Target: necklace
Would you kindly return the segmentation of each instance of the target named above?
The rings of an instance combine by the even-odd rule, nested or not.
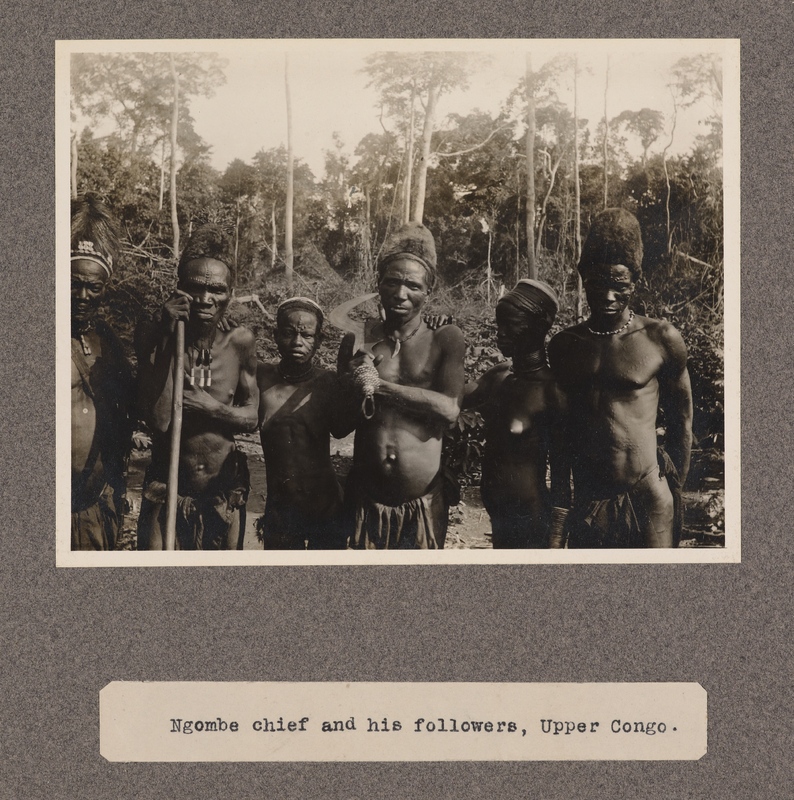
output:
[[[211,370],[212,358],[211,348],[195,348],[191,347],[189,351],[190,363],[189,386],[195,386],[198,377],[198,386],[202,388],[212,386],[212,374]]]
[[[409,335],[402,339],[398,339],[392,334],[386,334],[386,338],[393,342],[395,346],[391,357],[395,357],[400,351],[402,343],[406,342],[416,335],[421,327],[422,323],[421,317],[419,323],[417,326]]]
[[[95,329],[95,324],[93,320],[88,320],[88,321],[79,326],[79,328],[73,332],[73,336],[79,339],[82,351],[85,356],[88,356],[92,354],[91,348],[85,336],[85,334]]]
[[[197,338],[189,347],[188,352],[190,363],[189,386],[197,385],[201,388],[212,386],[212,349],[217,329],[213,327],[208,337]]]
[[[547,354],[545,348],[527,354],[520,369],[516,369],[515,362],[511,366],[511,370],[514,374],[519,376],[538,371],[548,366]]]
[[[280,361],[277,368],[281,379],[288,383],[298,383],[308,379],[314,368],[314,365],[310,362],[305,370],[299,373],[286,373]]]
[[[626,323],[618,329],[606,331],[597,331],[588,326],[588,331],[593,334],[599,336],[611,336],[619,334],[627,329],[633,320],[635,315],[632,309],[630,310],[630,314]]]

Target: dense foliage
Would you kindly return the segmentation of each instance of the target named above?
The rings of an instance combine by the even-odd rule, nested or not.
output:
[[[473,62],[427,55],[406,64],[400,54],[380,53],[362,67],[383,96],[382,130],[365,135],[349,155],[341,139],[326,154],[324,175],[316,175],[298,159],[294,169],[295,292],[314,296],[326,307],[373,286],[373,266],[387,234],[415,211],[419,182],[425,181],[420,212],[437,239],[440,281],[430,309],[454,314],[467,335],[467,375],[475,377],[502,357],[494,348],[493,306],[503,287],[528,272],[530,247],[539,276],[557,290],[563,302],[554,331],[577,319],[577,210],[584,237],[593,216],[607,204],[629,208],[641,221],[645,247],[644,275],[636,298],[637,310],[672,321],[687,341],[695,399],[695,434],[701,447],[723,447],[723,208],[721,118],[718,110],[703,120],[704,133],[687,154],[669,155],[676,120],[651,108],[625,109],[592,131],[557,95],[576,78],[576,60],[555,58],[517,86],[495,117],[477,111],[440,120],[428,119],[434,96],[464,86]],[[172,156],[177,160],[177,214],[184,238],[196,224],[213,219],[226,226],[235,238],[239,295],[257,294],[268,311],[283,297],[287,150],[283,147],[258,151],[247,161],[236,159],[221,173],[210,165],[208,147],[195,132],[190,114],[191,97],[210,94],[224,80],[222,60],[208,54],[180,54],[177,153],[169,152],[170,87],[166,62],[155,54],[77,55],[73,64],[73,117],[76,121],[73,148],[74,191],[96,190],[105,196],[122,224],[124,251],[107,297],[106,314],[128,344],[137,320],[157,307],[174,285],[174,254],[167,174]],[[671,71],[670,87],[679,109],[708,96],[711,109],[720,106],[722,88],[718,61],[704,56],[680,60]],[[461,469],[476,474],[481,433],[478,416],[466,414],[448,445],[448,453]],[[271,338],[273,315],[249,303],[234,312],[256,331],[262,358],[276,357]],[[534,173],[534,228],[529,242],[526,230],[528,168]],[[536,132],[530,159],[525,152],[527,98],[531,98]],[[320,359],[332,366],[340,334],[329,329]],[[112,133],[100,137],[95,131],[111,121]],[[428,159],[418,144],[427,141]]]

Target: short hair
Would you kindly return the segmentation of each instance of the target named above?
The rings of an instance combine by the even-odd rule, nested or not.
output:
[[[427,278],[428,287],[431,291],[435,285],[437,276],[437,257],[434,239],[432,233],[423,224],[416,222],[408,222],[396,231],[386,240],[377,265],[377,276],[381,279],[389,263],[396,259],[401,258],[413,260],[425,267]]]
[[[587,279],[594,269],[599,267],[622,265],[629,269],[633,281],[638,281],[642,274],[643,249],[641,232],[638,220],[632,213],[620,208],[610,208],[603,211],[595,217],[582,249],[578,270],[583,279]]]
[[[219,261],[226,266],[230,274],[230,287],[234,286],[236,275],[234,253],[230,238],[220,226],[211,222],[195,229],[188,241],[181,255],[178,266],[177,274],[180,279],[187,264],[195,259],[206,258]]]
[[[321,331],[324,320],[324,314],[321,307],[314,301],[306,297],[297,296],[282,301],[278,306],[276,312],[276,322],[277,328],[281,323],[283,318],[289,311],[296,310],[306,311],[314,314],[317,320],[317,329],[318,335]]]

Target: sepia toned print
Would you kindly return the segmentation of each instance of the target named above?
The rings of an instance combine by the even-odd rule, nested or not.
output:
[[[368,41],[60,42],[57,69],[58,265],[58,564],[65,566],[231,564],[724,562],[739,560],[738,434],[738,43],[730,41]],[[71,421],[66,419],[66,340],[71,341]],[[71,536],[66,529],[66,497],[71,497]]]

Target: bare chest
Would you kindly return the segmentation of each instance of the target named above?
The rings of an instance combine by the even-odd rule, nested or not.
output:
[[[423,388],[434,388],[441,356],[433,345],[432,333],[427,332],[420,338],[403,343],[397,353],[392,342],[387,340],[376,345],[373,351],[374,355],[383,355],[383,359],[377,368],[381,379],[392,383]]]
[[[239,383],[241,364],[238,356],[232,348],[224,347],[214,347],[211,352],[211,358],[192,348],[188,348],[185,357],[185,372],[187,385],[195,386],[204,390],[217,400],[227,405],[232,404]]]
[[[565,384],[592,386],[604,390],[621,391],[641,390],[655,380],[663,364],[662,354],[659,348],[646,337],[638,335],[582,341],[578,347],[569,349],[562,367]]]
[[[263,390],[260,394],[260,418],[262,422],[262,430],[274,430],[278,428],[317,427],[325,417],[322,400],[317,391],[313,380],[304,383],[292,384],[278,383]]]

